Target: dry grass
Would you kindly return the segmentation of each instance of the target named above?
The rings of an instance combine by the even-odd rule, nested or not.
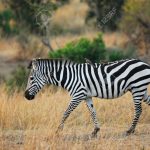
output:
[[[84,149],[95,150],[99,149],[106,150],[116,150],[124,149],[122,150],[139,149],[149,149],[150,145],[149,141],[150,139],[150,130],[149,126],[150,122],[150,114],[149,107],[143,103],[143,113],[139,123],[135,134],[128,137],[124,137],[123,133],[129,126],[131,122],[133,115],[133,104],[131,96],[129,93],[122,97],[116,100],[99,100],[94,97],[94,104],[96,108],[98,117],[101,123],[101,129],[100,133],[96,139],[91,139],[89,135],[93,129],[93,125],[88,111],[83,101],[78,108],[73,112],[65,124],[64,130],[58,135],[54,134],[57,128],[61,119],[63,113],[66,108],[70,98],[68,94],[62,90],[55,92],[51,89],[46,89],[39,93],[33,101],[28,101],[23,97],[23,93],[14,93],[14,95],[8,98],[7,94],[4,86],[0,90],[1,95],[0,104],[0,150],[15,150],[19,149],[30,150],[34,150],[41,149],[39,150],[58,149],[74,149]]]
[[[81,0],[73,0],[71,1],[67,4],[58,9],[55,13],[52,19],[52,28],[60,28],[64,30],[66,30],[78,32],[85,29],[85,20],[87,13],[88,9],[89,9],[87,4],[84,2],[79,1]]]

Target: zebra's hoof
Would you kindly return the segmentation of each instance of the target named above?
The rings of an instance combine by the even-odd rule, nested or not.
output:
[[[97,138],[97,133],[99,132],[100,128],[95,128],[93,132],[92,133],[91,137],[93,138]]]
[[[57,134],[61,131],[63,130],[63,125],[60,125],[56,131],[55,133]]]
[[[130,129],[126,131],[125,135],[128,136],[134,133],[136,131],[134,129]]]

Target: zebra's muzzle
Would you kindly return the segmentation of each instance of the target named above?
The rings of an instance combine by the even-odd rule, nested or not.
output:
[[[24,93],[25,98],[29,100],[33,100],[35,96],[34,95],[30,95],[28,91],[25,91],[25,95]]]

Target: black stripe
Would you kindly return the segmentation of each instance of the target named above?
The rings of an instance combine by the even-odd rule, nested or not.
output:
[[[106,79],[107,75],[104,70],[107,65],[106,64],[102,64],[104,65],[101,65],[101,69],[102,75],[106,89],[106,96],[108,99],[109,94],[108,96],[108,84]],[[103,90],[103,94],[104,96],[104,92]]]
[[[121,84],[123,79],[120,79],[117,84],[117,95],[118,97],[121,91],[120,90],[120,88]]]
[[[113,75],[110,77],[111,90],[112,92],[112,97],[114,97],[114,81],[115,79]]]
[[[88,69],[89,75],[94,86],[96,93],[96,98],[98,95],[98,93],[96,85],[91,72],[92,72],[92,66],[90,65],[88,65]],[[94,73],[95,73],[95,72],[94,71]]]
[[[91,89],[91,87],[88,80],[86,72],[86,66],[87,64],[86,63],[83,67],[84,76],[89,90],[91,91],[89,92],[93,91]],[[87,67],[88,67],[89,66],[87,66]]]
[[[70,91],[70,90],[74,88],[72,87],[74,83],[75,79],[75,69],[73,64],[71,67],[73,71],[72,73],[72,77],[73,79],[71,85],[68,90]]]
[[[82,69],[85,70],[83,69],[85,67],[83,65],[83,68],[82,68],[82,65],[77,65],[80,67],[79,70],[79,74],[82,85],[83,83],[84,88],[85,86],[82,76],[83,76],[82,73]]]
[[[74,82],[74,87],[73,87],[74,90],[76,88],[77,82],[79,81],[79,78],[78,78],[78,66],[77,65],[74,65],[74,79],[73,82]],[[75,80],[76,79],[76,81]],[[73,90],[73,91],[75,91]]]
[[[66,66],[64,66],[63,77],[61,83],[61,85],[63,88],[66,82],[68,77],[67,74],[67,70]]]
[[[98,74],[98,68],[95,69],[94,67],[94,69],[95,75],[98,81],[102,95],[103,98],[104,94],[103,96],[102,84],[100,78],[100,76]]]

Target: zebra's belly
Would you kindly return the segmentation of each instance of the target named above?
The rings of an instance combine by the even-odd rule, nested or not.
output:
[[[109,97],[111,96],[102,96],[104,97],[100,96],[94,96],[92,97],[97,97],[101,99],[115,99],[120,97],[124,95],[126,93],[121,93],[123,94],[113,96]]]
[[[93,94],[91,93],[92,98],[93,97],[97,97],[103,99],[113,99],[123,96],[127,91],[122,90],[118,92],[117,91],[113,91],[109,92],[111,91],[107,91],[104,93],[100,92],[97,94],[96,95],[94,91]]]

